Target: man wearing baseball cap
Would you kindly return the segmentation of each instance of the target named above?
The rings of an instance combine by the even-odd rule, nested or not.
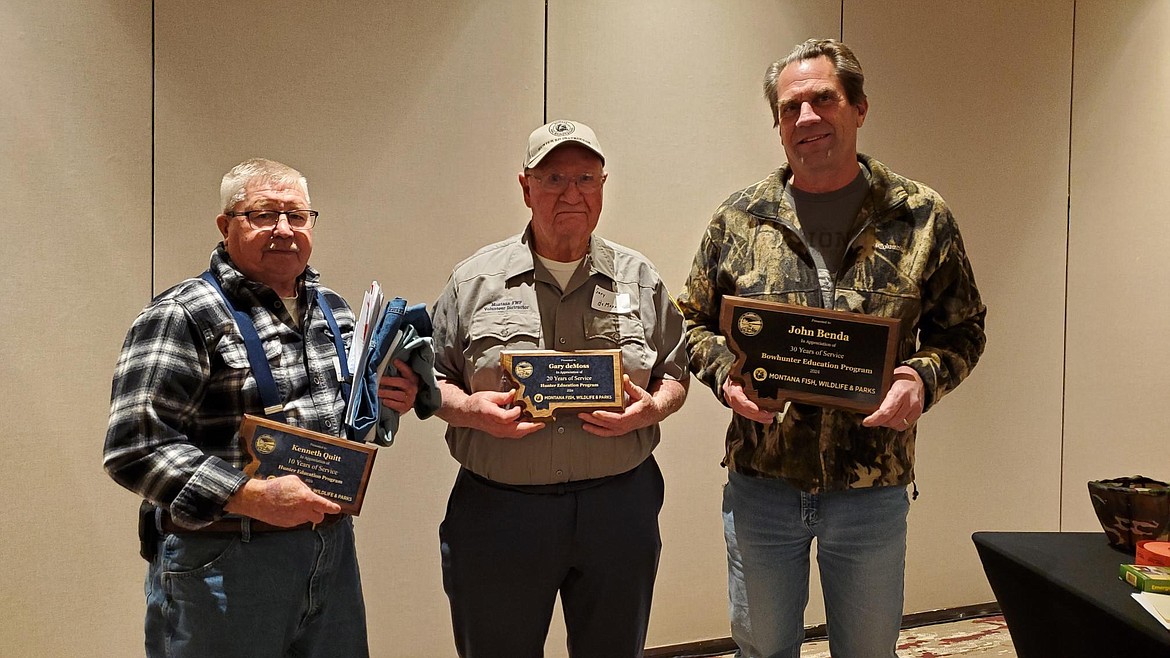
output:
[[[444,586],[450,601],[456,646],[460,657],[541,657],[555,601],[560,593],[572,657],[618,658],[642,655],[660,546],[658,514],[663,498],[663,479],[651,452],[660,440],[659,422],[682,406],[686,393],[687,375],[682,319],[656,270],[643,255],[594,235],[603,204],[604,155],[593,129],[578,122],[557,119],[530,134],[519,182],[532,218],[522,233],[484,248],[456,266],[433,311],[436,368],[444,401],[438,415],[450,424],[445,436],[452,454],[461,465],[440,530]],[[620,350],[625,408],[582,412],[561,408],[553,418],[534,423],[513,402],[516,390],[500,364],[502,350]]]

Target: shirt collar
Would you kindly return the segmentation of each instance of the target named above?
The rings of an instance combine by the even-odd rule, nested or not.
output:
[[[591,234],[585,264],[589,269],[589,275],[600,274],[612,280],[616,280],[613,249],[605,240]],[[532,230],[530,222],[520,238],[520,242],[526,248],[513,250],[505,269],[505,275],[509,278],[535,270],[536,257],[532,243]]]
[[[235,297],[240,295],[245,290],[256,296],[263,294],[276,294],[271,288],[261,283],[248,279],[237,267],[226,250],[224,243],[220,242],[211,255],[209,270],[216,276],[224,290],[225,294]],[[313,292],[319,281],[319,273],[310,266],[306,266],[305,270],[298,279],[298,290],[303,289],[308,292]]]

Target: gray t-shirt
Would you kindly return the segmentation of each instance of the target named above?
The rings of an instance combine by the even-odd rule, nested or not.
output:
[[[853,181],[841,189],[826,193],[812,193],[803,191],[786,184],[784,192],[788,202],[796,211],[807,246],[821,256],[827,270],[834,278],[840,268],[861,207],[869,190],[869,183],[861,168]]]

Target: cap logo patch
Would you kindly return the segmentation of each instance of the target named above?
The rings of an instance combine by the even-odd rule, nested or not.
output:
[[[551,123],[548,129],[550,133],[555,136],[562,137],[572,134],[575,130],[575,126],[571,123],[566,121],[559,121]]]

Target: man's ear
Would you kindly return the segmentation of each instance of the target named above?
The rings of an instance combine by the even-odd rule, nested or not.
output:
[[[519,173],[518,178],[519,183],[522,189],[525,206],[531,209],[532,205],[530,195],[530,191],[528,179],[523,171]]]
[[[861,102],[856,105],[858,112],[857,128],[861,128],[867,115],[868,107],[868,99],[863,98]]]
[[[224,214],[217,215],[216,222],[217,226],[221,233],[222,237],[226,238],[228,234],[228,229],[231,218]]]

